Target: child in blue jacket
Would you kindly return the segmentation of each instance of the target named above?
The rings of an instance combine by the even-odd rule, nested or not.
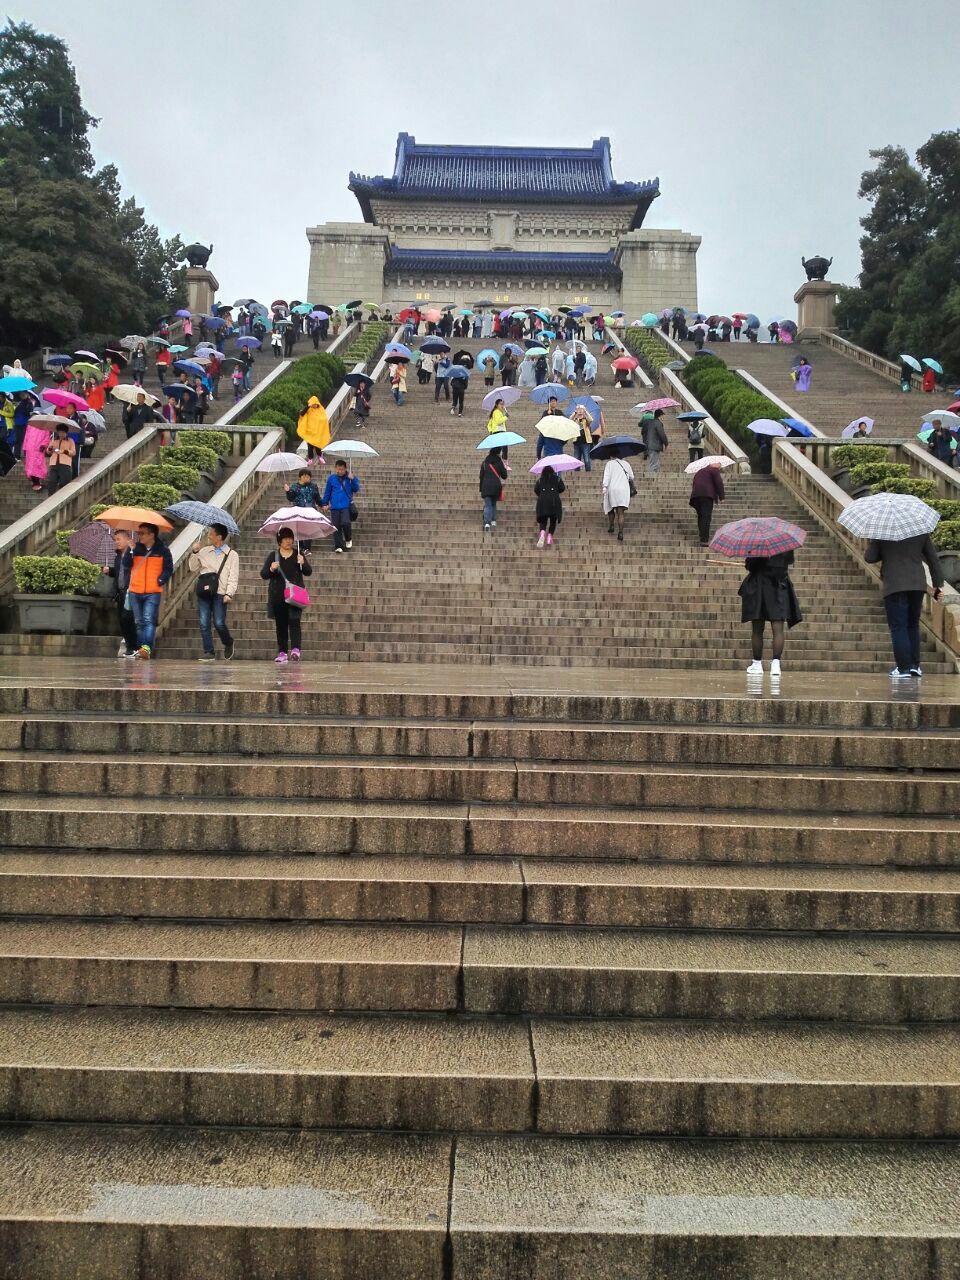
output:
[[[345,461],[341,459],[335,463],[335,472],[328,477],[322,499],[322,508],[336,528],[334,552],[339,553],[352,549],[352,521],[356,516],[356,509],[353,503],[353,496],[359,493],[360,487],[357,477],[350,475]]]
[[[321,505],[321,496],[319,487],[313,480],[311,471],[307,468],[302,468],[298,473],[298,481],[291,485],[284,485],[284,490],[293,506],[304,508],[313,508],[319,510]],[[304,553],[309,553],[312,548],[312,540],[301,540],[299,544],[299,550]]]

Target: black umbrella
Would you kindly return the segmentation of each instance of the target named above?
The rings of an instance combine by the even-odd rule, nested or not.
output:
[[[490,307],[494,306],[496,304],[491,300],[481,300],[474,303],[473,306],[476,309]]]
[[[600,460],[633,456],[647,451],[642,441],[627,435],[617,435],[605,439],[600,443],[592,447],[590,451],[592,457]]]
[[[347,310],[351,310],[362,307],[362,300],[353,300],[355,301],[346,302],[344,305]]]
[[[332,315],[335,309],[334,307],[329,304],[323,302],[314,304],[314,309],[327,312],[329,316]]]
[[[452,358],[453,364],[460,364],[468,368],[473,368],[475,362],[474,357],[469,351],[462,350],[455,353]]]
[[[343,381],[348,385],[356,389],[363,385],[372,388],[372,379],[369,375],[362,373],[350,373],[345,375]]]

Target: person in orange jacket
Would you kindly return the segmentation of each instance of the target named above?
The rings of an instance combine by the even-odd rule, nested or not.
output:
[[[125,552],[122,564],[129,578],[125,605],[131,609],[137,627],[138,654],[141,659],[148,660],[152,657],[163,589],[172,575],[174,566],[169,548],[160,540],[158,525],[143,522],[139,527],[139,542]]]

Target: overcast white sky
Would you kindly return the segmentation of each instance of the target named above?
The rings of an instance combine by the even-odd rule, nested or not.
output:
[[[97,161],[117,163],[126,194],[133,193],[162,231],[215,244],[210,265],[221,282],[221,298],[304,295],[309,257],[304,227],[329,220],[360,220],[359,207],[347,188],[348,172],[391,173],[397,132],[408,131],[424,142],[583,146],[602,135],[611,136],[615,176],[624,181],[659,176],[662,194],[648,213],[647,226],[687,229],[704,237],[698,257],[701,307],[791,313],[793,292],[804,279],[800,255],[834,256],[830,278],[852,283],[859,269],[857,188],[871,148],[899,142],[912,151],[936,131],[960,126],[956,0],[807,0],[800,6],[628,0],[619,6],[555,0],[526,14],[497,5],[463,10],[371,0],[238,0],[221,7],[174,0],[155,6],[91,0],[25,0],[8,13],[67,40],[88,110],[103,121],[92,137]]]

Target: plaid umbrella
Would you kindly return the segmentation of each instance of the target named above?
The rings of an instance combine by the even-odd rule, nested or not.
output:
[[[896,542],[931,532],[940,520],[939,514],[922,500],[911,495],[891,493],[879,493],[851,502],[838,517],[838,523],[858,538]]]
[[[807,535],[805,531],[792,523],[775,517],[750,517],[723,525],[714,535],[709,548],[731,558],[768,557],[794,550],[803,545]]]
[[[72,533],[69,539],[69,546],[71,554],[93,564],[108,565],[113,563],[115,551],[113,536],[114,531],[106,524],[99,522],[92,522]]]
[[[230,534],[239,534],[240,530],[233,517],[223,509],[212,504],[193,500],[186,500],[165,508],[165,512],[187,523],[197,523],[207,527],[215,523],[223,524]]]

